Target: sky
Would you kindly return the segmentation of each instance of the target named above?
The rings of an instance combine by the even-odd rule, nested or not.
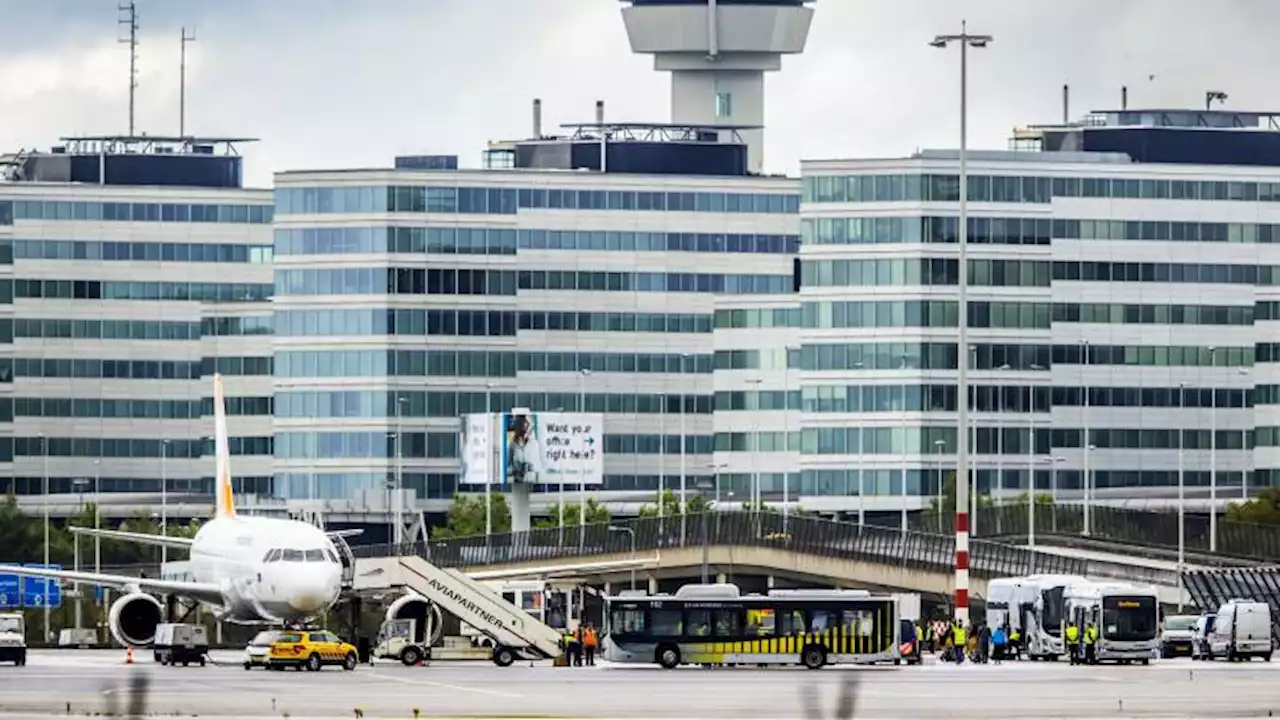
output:
[[[651,58],[631,54],[616,0],[140,0],[136,130],[157,134],[177,133],[180,31],[185,26],[198,36],[187,50],[187,130],[196,134],[260,138],[244,149],[248,184],[264,187],[278,170],[390,166],[395,154],[456,154],[463,166],[478,166],[486,141],[527,136],[532,98],[543,99],[544,126],[592,119],[595,100],[605,100],[609,120],[668,121],[669,77],[653,70]],[[1061,119],[1061,86],[1071,84],[1071,115],[1119,106],[1120,86],[1129,86],[1129,107],[1202,107],[1206,89],[1228,92],[1228,109],[1280,110],[1274,67],[1280,67],[1280,44],[1271,36],[1280,25],[1280,3],[1261,0],[818,0],[806,53],[784,58],[782,72],[770,74],[766,88],[765,171],[797,174],[801,159],[902,156],[924,147],[955,147],[958,136],[958,50],[940,51],[926,45],[935,34],[957,32],[963,18],[972,32],[992,34],[995,43],[970,55],[970,147],[1004,148],[1013,127]],[[121,43],[116,0],[0,0],[6,39],[0,46],[0,152],[48,146],[64,135],[125,133],[128,121],[128,46]]]

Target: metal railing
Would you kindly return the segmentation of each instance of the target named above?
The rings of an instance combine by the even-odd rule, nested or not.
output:
[[[1280,648],[1280,567],[1260,568],[1224,569],[1189,571],[1183,573],[1183,583],[1194,604],[1206,612],[1216,612],[1221,605],[1233,599],[1244,599],[1267,603],[1271,609],[1273,643]]]
[[[1099,506],[1091,508],[1090,537],[1149,547],[1176,549],[1178,545],[1178,516],[1176,511],[1156,511]],[[1280,527],[1218,519],[1216,556],[1266,562],[1280,562]],[[981,537],[1026,536],[1029,528],[1026,503],[979,510],[976,536]],[[1038,536],[1081,536],[1083,532],[1083,508],[1075,505],[1036,505],[1035,531]],[[1209,554],[1209,521],[1207,516],[1185,514],[1185,549],[1187,553]],[[912,527],[927,532],[950,532],[954,518],[953,514],[926,513],[912,519]]]
[[[853,524],[803,516],[784,518],[781,514],[727,511],[696,514],[663,518],[643,518],[586,525],[585,531],[578,527],[535,529],[527,532],[461,537],[400,546],[372,545],[353,547],[355,557],[384,557],[390,555],[418,554],[443,567],[461,567],[581,558],[609,554],[631,554],[633,545],[636,553],[675,548],[722,546],[773,548],[796,553],[877,563],[945,573],[954,569],[955,536]],[[978,577],[1000,577],[1036,573],[1084,574],[1086,564],[1078,559],[1033,553],[1026,548],[981,540],[970,542],[970,571]]]

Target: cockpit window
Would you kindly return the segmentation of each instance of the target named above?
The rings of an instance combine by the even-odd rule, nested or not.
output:
[[[282,551],[282,560],[285,562],[303,562],[305,557],[303,552],[300,550],[289,550],[287,549]]]
[[[327,550],[326,548],[325,552],[330,562],[334,564],[340,564],[339,560],[332,550]]]
[[[325,562],[326,558],[322,549],[314,549],[305,551],[305,558],[306,562]]]
[[[280,549],[272,549],[267,552],[263,559],[262,563],[269,563],[278,561],[280,559],[281,551]]]

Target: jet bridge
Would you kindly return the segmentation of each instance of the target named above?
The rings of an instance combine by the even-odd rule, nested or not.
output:
[[[564,652],[561,633],[543,623],[523,610],[507,602],[495,592],[460,570],[440,568],[417,556],[361,559],[353,588],[357,592],[366,591],[403,589],[416,593],[491,639],[494,647],[494,662],[502,666],[509,665],[517,659],[544,659],[557,657]]]

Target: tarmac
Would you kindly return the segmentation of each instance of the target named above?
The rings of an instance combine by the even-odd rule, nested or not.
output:
[[[348,672],[332,667],[318,673],[246,671],[239,665],[239,653],[214,651],[210,667],[161,667],[143,652],[128,666],[121,651],[35,651],[24,668],[0,665],[0,720],[109,714],[147,716],[221,718],[484,718],[815,718],[824,717],[961,719],[1232,718],[1280,716],[1280,663],[1195,663],[1183,659],[1128,666],[1069,667],[1066,663],[1008,663],[984,666],[939,664],[928,658],[922,667],[829,667],[816,672],[795,668],[681,668],[669,672],[653,666],[552,667],[545,663],[499,668],[488,662],[435,664],[408,668],[396,662],[382,662]],[[855,715],[838,710],[852,703]]]

